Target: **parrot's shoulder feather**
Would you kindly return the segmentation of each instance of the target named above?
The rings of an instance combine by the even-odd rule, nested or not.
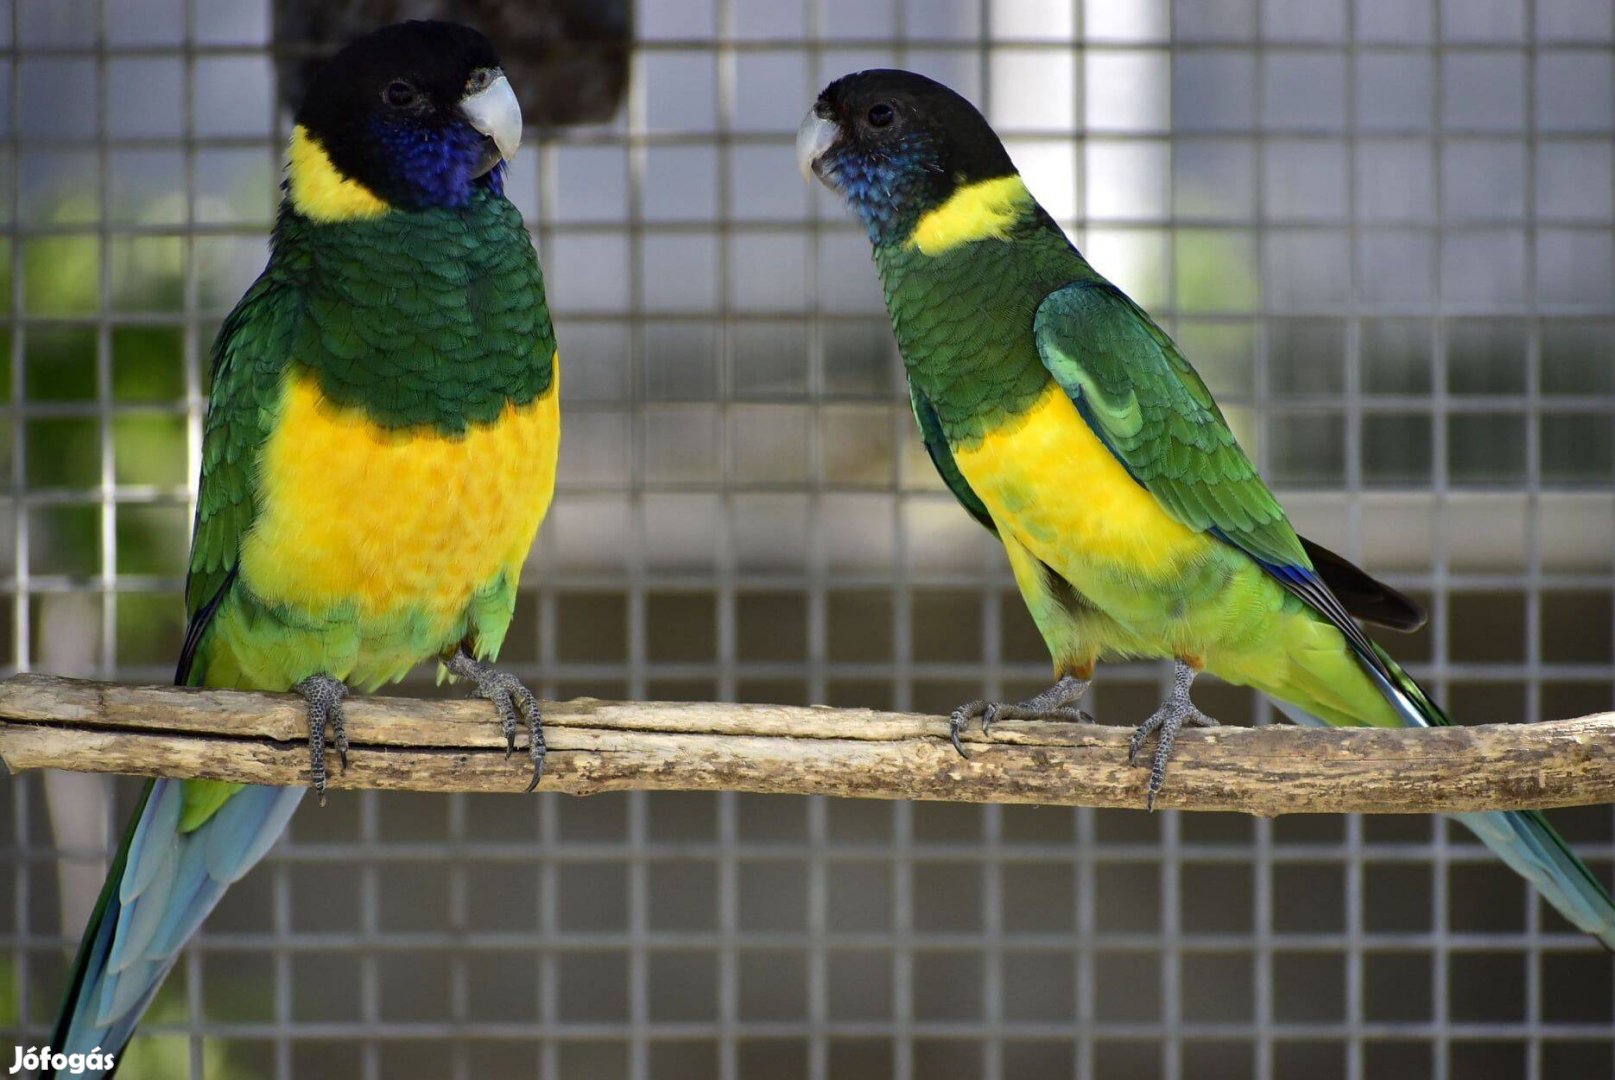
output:
[[[1280,506],[1240,447],[1203,382],[1164,332],[1119,290],[1103,281],[1078,281],[1048,295],[1036,311],[1034,326],[1039,353],[1044,363],[1112,454],[1179,521],[1201,531],[1219,530],[1259,559],[1311,568],[1304,551]]]
[[[1169,337],[1129,298],[1104,280],[1080,280],[1049,294],[1036,310],[1034,328],[1039,353],[1046,367],[1073,401],[1080,416],[1129,473],[1176,521],[1211,535],[1250,556],[1281,585],[1339,628],[1362,656],[1375,655],[1365,635],[1317,571],[1282,508],[1239,445],[1206,386]]]
[[[212,383],[203,438],[201,472],[186,589],[188,624],[176,677],[178,683],[188,683],[207,628],[237,578],[241,542],[256,516],[256,459],[273,423],[275,400],[294,350],[301,300],[295,285],[278,275],[272,266],[256,281],[226,319],[214,343],[212,354]]]

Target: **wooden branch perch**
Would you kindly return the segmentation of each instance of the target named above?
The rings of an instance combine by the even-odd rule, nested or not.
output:
[[[968,761],[954,753],[943,718],[867,710],[698,703],[620,703],[581,699],[546,705],[546,733],[550,750],[542,789],[579,795],[618,790],[718,790],[867,797],[1142,808],[1147,767],[1128,765],[1125,727],[1004,721],[988,739],[973,733]],[[1312,730],[1285,726],[1184,731],[1177,746],[1159,806],[1272,815],[1300,812],[1422,812],[1567,806],[1615,801],[1615,712],[1549,723],[1426,730]],[[304,707],[295,695],[124,686],[20,674],[0,684],[0,757],[14,771],[43,767],[288,785],[309,783]],[[505,757],[502,737],[488,703],[358,696],[345,705],[352,748],[346,773],[333,770],[332,787],[519,793],[530,776],[524,754]]]

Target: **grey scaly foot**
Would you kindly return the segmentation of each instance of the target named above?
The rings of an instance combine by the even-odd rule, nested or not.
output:
[[[327,782],[324,729],[329,722],[342,769],[346,770],[349,745],[342,703],[349,691],[344,682],[324,674],[315,674],[298,683],[294,689],[306,700],[309,726],[309,743],[313,786],[317,793],[320,804],[324,805]]]
[[[538,699],[516,677],[479,661],[461,648],[445,663],[450,674],[472,680],[477,685],[473,695],[492,701],[498,713],[507,744],[506,757],[514,751],[518,727],[525,716],[529,737],[529,751],[534,770],[527,792],[535,790],[542,776],[547,748],[542,733],[542,717]]]
[[[1173,688],[1167,699],[1158,710],[1136,728],[1130,741],[1129,762],[1133,762],[1152,733],[1158,732],[1156,749],[1152,760],[1147,792],[1147,809],[1153,810],[1153,804],[1164,783],[1166,766],[1176,738],[1185,724],[1202,727],[1218,726],[1217,721],[1200,712],[1190,698],[1190,688],[1197,672],[1190,664],[1179,661],[1175,664]]]
[[[988,735],[993,724],[1000,720],[1028,719],[1092,723],[1092,717],[1074,706],[1088,690],[1091,682],[1067,674],[1049,689],[1023,702],[1011,703],[998,703],[981,700],[969,702],[954,710],[950,717],[950,740],[960,756],[968,757],[960,736],[971,724],[979,719],[983,736]]]

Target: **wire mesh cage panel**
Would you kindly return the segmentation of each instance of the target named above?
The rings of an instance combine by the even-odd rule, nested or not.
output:
[[[1609,0],[779,0],[666,0],[637,10],[628,94],[612,122],[529,135],[508,184],[541,244],[565,370],[561,492],[531,560],[503,661],[543,694],[800,702],[943,710],[973,696],[1019,696],[1046,685],[1048,663],[996,545],[950,501],[916,438],[864,234],[827,193],[799,182],[791,154],[796,121],[828,79],[863,66],[905,65],[943,79],[983,105],[1037,195],[1088,256],[1173,331],[1303,530],[1430,603],[1427,630],[1383,640],[1463,723],[1544,719],[1610,708],[1615,675],[1615,19]],[[1427,817],[1279,819],[678,794],[523,798],[342,793],[303,810],[271,857],[228,895],[166,985],[128,1059],[132,1076],[949,1077],[1597,1077],[1615,1074],[1612,963],[1458,827]],[[0,636],[11,668],[161,682],[171,674],[211,334],[262,263],[289,116],[276,106],[269,6],[260,0],[18,0],[0,5],[5,359]],[[0,1037],[41,1043],[135,782],[23,775],[6,782]],[[1088,707],[1104,721],[1134,724],[1155,706],[1165,673],[1152,665],[1105,665]],[[1609,811],[1553,815],[1606,881],[1615,852]],[[1269,706],[1241,689],[1206,685],[1199,702],[1225,722],[1267,722]]]

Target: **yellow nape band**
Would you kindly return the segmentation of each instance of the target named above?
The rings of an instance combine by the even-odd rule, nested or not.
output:
[[[292,133],[288,171],[290,196],[293,206],[299,213],[313,221],[324,223],[374,218],[390,210],[389,205],[356,180],[345,177],[338,171],[320,142],[301,125],[297,125]]]
[[[1005,239],[1009,229],[1032,203],[1032,198],[1020,177],[1014,174],[962,186],[942,205],[922,216],[908,239],[908,245],[927,255],[938,255],[963,244],[986,239]]]

